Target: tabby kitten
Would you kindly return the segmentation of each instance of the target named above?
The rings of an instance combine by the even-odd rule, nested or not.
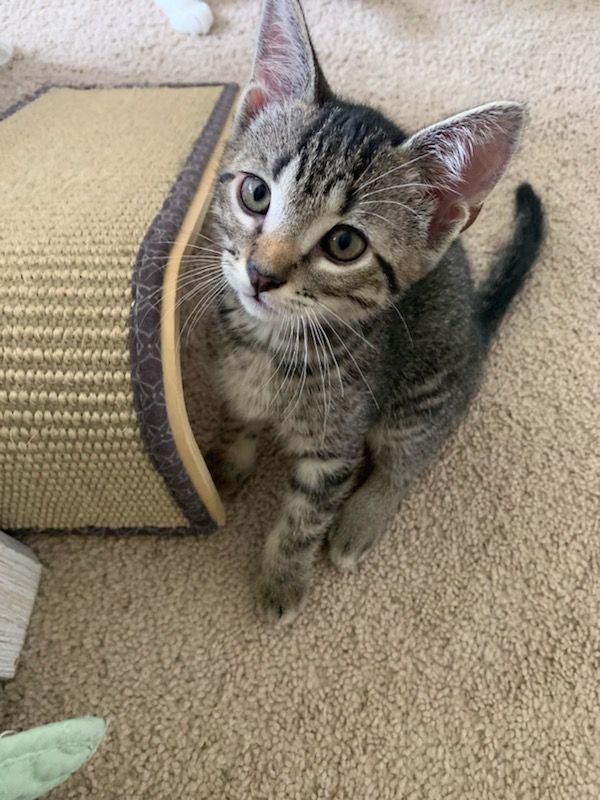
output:
[[[542,237],[542,208],[530,185],[523,184],[516,193],[516,222],[512,241],[497,258],[482,286],[476,289],[458,235],[476,219],[485,198],[504,171],[518,143],[525,110],[514,102],[496,102],[459,114],[408,137],[376,110],[343,101],[332,93],[319,68],[298,0],[265,0],[252,79],[241,100],[234,133],[225,155],[214,208],[223,253],[220,267],[224,280],[216,286],[216,319],[212,327],[218,379],[228,410],[218,452],[211,454],[210,465],[218,484],[228,490],[240,484],[254,469],[257,435],[263,425],[275,431],[293,463],[279,518],[266,538],[258,585],[259,609],[265,620],[290,622],[304,606],[314,555],[326,539],[331,562],[342,571],[353,570],[381,538],[413,481],[435,456],[476,392],[491,338],[538,253]]]

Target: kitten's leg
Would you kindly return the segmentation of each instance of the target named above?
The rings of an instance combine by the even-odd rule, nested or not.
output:
[[[329,456],[321,459],[315,450],[315,455],[298,458],[289,483],[289,487],[279,519],[268,536],[264,549],[259,580],[259,611],[265,621],[290,623],[302,609],[315,554],[322,542],[340,504],[351,489],[355,473],[360,462],[360,456],[352,455]]]
[[[342,572],[354,570],[358,564],[378,542],[385,532],[390,522],[397,511],[408,484],[399,486],[392,478],[388,468],[377,464],[368,478],[346,501],[342,507],[329,534],[329,556],[334,565]]]
[[[261,427],[259,423],[245,422],[226,415],[221,425],[218,446],[209,452],[206,460],[208,467],[220,493],[227,497],[234,495],[253,472],[255,467],[258,437]]]
[[[446,435],[426,424],[408,429],[390,429],[381,424],[370,439],[372,447],[372,470],[366,481],[349,497],[341,508],[329,533],[329,556],[334,565],[342,572],[354,570],[358,564],[382,538],[412,484],[438,451]]]

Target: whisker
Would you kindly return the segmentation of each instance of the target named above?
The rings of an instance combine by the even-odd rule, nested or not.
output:
[[[403,208],[411,213],[416,216],[418,216],[418,212],[406,205],[398,201],[394,200],[388,200],[384,199],[382,200],[361,200],[358,205],[367,204],[391,204],[399,206]]]
[[[174,307],[175,312],[176,311],[182,308],[201,292],[202,292],[208,288],[204,285],[198,285],[189,290],[181,297],[177,301]]]
[[[363,209],[362,212],[364,214],[376,217],[382,220],[393,227],[395,226],[395,223],[394,223],[387,218],[375,212]]]
[[[392,301],[391,306],[399,317],[405,329],[409,339],[412,347],[414,348],[414,342],[409,328],[404,317],[396,305]]]
[[[324,427],[326,424],[328,409],[327,396],[325,384],[325,368],[322,363],[313,321],[309,315],[307,318],[307,322],[313,343],[315,354],[317,358],[319,372],[320,374],[323,393],[323,402],[324,406],[323,410],[324,414]]]
[[[302,378],[300,386],[298,390],[295,402],[291,409],[287,410],[284,419],[288,419],[292,415],[301,399],[305,384],[308,370],[308,348],[306,324],[306,320],[303,316],[300,320],[302,322],[304,346],[304,361],[302,373]]]
[[[425,153],[404,163],[391,168],[385,172],[376,176],[370,179],[360,186],[356,187],[356,191],[363,189],[373,183],[392,173],[409,166],[419,161],[429,155],[429,153]]]
[[[184,246],[184,251],[190,250],[213,253],[217,255],[222,255],[225,248],[224,246],[220,249],[210,248],[203,245],[192,243],[194,242],[186,242]],[[173,246],[176,244],[176,240],[165,240],[153,239],[152,244],[161,244]],[[218,243],[214,243],[218,248]]]
[[[166,292],[163,285],[157,287],[142,298],[142,302],[152,301],[153,304],[156,304],[164,298],[175,295],[182,289],[191,284],[198,284],[204,287],[212,280],[221,273],[220,267],[212,267],[209,269],[203,269],[201,273],[197,273],[185,275],[184,279],[178,280],[176,286]],[[205,277],[210,277],[209,281],[200,280]]]
[[[276,347],[273,361],[276,360],[276,365],[267,381],[262,385],[259,391],[264,391],[273,380],[281,368],[285,360],[291,341],[291,322],[286,317],[284,320],[284,331],[285,331],[283,339],[285,347],[280,349]],[[271,396],[267,407],[270,408],[274,398]]]
[[[374,189],[361,196],[359,199],[362,200],[376,194],[393,190],[398,190],[411,187],[418,187],[430,189],[435,189],[440,187],[429,184],[417,182],[409,182],[411,183],[398,184],[382,187],[378,189]]]
[[[180,273],[177,280],[179,282],[184,281],[191,277],[201,276],[205,272],[218,271],[222,271],[222,266],[221,262],[217,262],[213,263],[205,263],[186,269]]]
[[[218,247],[221,246],[221,243],[213,238],[208,236],[205,234],[198,232],[193,235],[193,237],[186,243],[186,247],[195,245],[194,239],[199,238],[204,239]],[[152,240],[157,243],[170,244],[172,245],[176,243],[177,239],[170,240],[165,239],[161,240]]]
[[[201,299],[193,311],[188,317],[181,328],[178,340],[178,347],[180,347],[186,328],[188,329],[186,344],[189,344],[189,337],[192,331],[199,321],[201,317],[211,304],[226,288],[228,284],[227,280],[224,278],[211,287],[208,294]]]
[[[221,257],[224,252],[224,248],[219,249],[211,248],[205,246],[195,245],[191,243],[187,243],[185,250],[192,250],[192,253],[187,253],[188,256],[193,254],[194,255],[198,253],[207,253],[215,255],[217,257]]]
[[[214,270],[222,271],[222,267],[221,262],[208,262],[189,267],[179,273],[177,280],[178,283],[186,280],[191,277],[195,277],[201,275],[205,272],[216,271]]]
[[[213,276],[210,280],[199,283],[190,290],[189,288],[175,304],[174,309],[176,311],[194,296],[201,291],[205,291],[212,288],[216,283],[219,276]],[[176,292],[169,292],[165,295],[161,295],[148,301],[149,305],[141,319],[139,325],[143,325],[149,313],[159,308],[164,298],[178,293]]]
[[[200,291],[207,291],[215,286],[219,283],[219,276],[217,275],[208,280],[199,283],[191,288],[188,289],[177,301],[175,305],[175,310],[182,306]]]
[[[209,255],[191,253],[184,255],[181,259],[181,263],[184,264],[184,270],[188,264],[205,263],[222,263],[223,259],[220,257]]]
[[[221,264],[207,264],[200,267],[195,267],[189,271],[181,273],[180,274],[175,285],[179,286],[183,285],[191,280],[201,280],[204,275],[208,275],[220,273],[225,274]]]
[[[219,248],[208,247],[202,244],[200,245],[196,245],[190,242],[184,249],[184,255],[188,255],[191,253],[207,253],[212,254],[218,257],[222,256],[227,251],[225,247]]]
[[[349,323],[340,316],[334,311],[323,303],[319,301],[313,301],[327,312],[331,314],[340,322],[360,339],[363,343],[369,347],[374,350],[376,349],[373,344],[369,342],[366,338]],[[365,213],[371,213],[370,211]]]
[[[293,317],[294,327],[294,331],[290,335],[290,346],[295,339],[295,345],[290,350],[290,357],[294,356],[292,361],[291,359],[286,369],[283,380],[272,400],[273,403],[279,395],[284,389],[292,375],[295,368],[299,346],[299,333],[300,321],[298,317]]]
[[[193,235],[186,244],[194,245],[195,241],[193,241],[197,238],[201,238],[205,239],[211,243],[219,246],[221,242],[219,242],[213,238],[199,232]],[[155,240],[163,243],[167,243],[174,244],[177,239],[164,239],[160,240]]]
[[[345,343],[334,328],[332,328],[332,331],[350,358],[353,362],[357,369],[377,408],[379,410],[379,404],[372,390],[370,385],[366,379],[359,365],[354,356]]]
[[[342,398],[344,395],[344,388],[338,361],[335,354],[328,336],[324,328],[319,321],[317,317],[317,323],[319,326],[323,336],[326,344],[332,357],[335,367],[337,371],[340,387],[340,391]],[[315,318],[318,313],[317,309],[314,310]]]
[[[332,395],[331,373],[329,364],[323,343],[322,335],[319,330],[320,325],[313,311],[309,310],[310,324],[318,360],[320,366],[321,362],[319,351],[319,345],[323,350],[323,370],[321,373],[324,398],[324,421],[322,443],[325,441],[328,416],[333,402]],[[327,377],[328,391],[325,386],[325,373]]]
[[[210,242],[218,246],[220,244],[216,240],[202,233],[197,233],[196,232],[195,237],[199,237],[205,239]]]
[[[197,309],[190,318],[186,340],[186,346],[189,346],[190,336],[204,314],[219,296],[225,291],[226,287],[225,285],[221,285],[215,288],[214,288],[210,295],[208,296],[199,303]],[[180,335],[180,343],[182,337]]]
[[[286,372],[286,380],[284,385],[291,382],[292,376],[297,369],[300,352],[300,332],[301,318],[297,316],[296,320],[295,337],[294,347],[292,356],[291,367],[288,375]]]

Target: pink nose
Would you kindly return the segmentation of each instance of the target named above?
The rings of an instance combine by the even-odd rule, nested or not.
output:
[[[286,283],[286,279],[272,275],[268,275],[260,272],[253,261],[250,261],[247,266],[248,275],[256,297],[258,297],[259,293],[270,291]]]

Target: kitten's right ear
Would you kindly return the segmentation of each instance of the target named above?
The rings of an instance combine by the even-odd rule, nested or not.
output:
[[[499,102],[485,105],[452,117],[415,134],[403,145],[410,159],[419,163],[418,167],[434,201],[429,227],[430,244],[434,249],[443,246],[474,222],[485,199],[505,170],[518,144],[526,110],[519,103]]]
[[[266,106],[296,99],[309,103],[320,103],[332,95],[318,63],[307,28],[302,9],[298,0],[264,0],[263,10],[251,80],[241,99],[238,111],[238,125],[243,127],[251,122]]]

